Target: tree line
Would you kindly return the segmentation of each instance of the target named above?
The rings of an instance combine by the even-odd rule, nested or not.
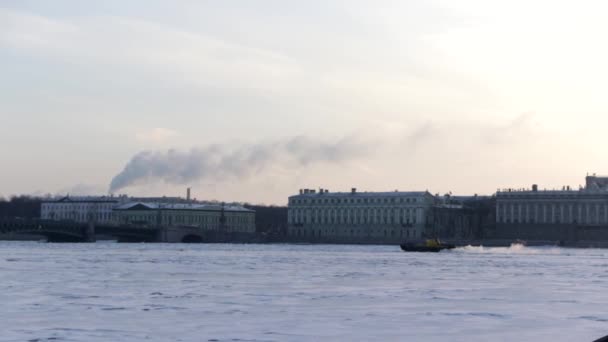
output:
[[[255,219],[256,223],[256,231],[261,233],[278,234],[286,234],[287,230],[287,213],[288,211],[286,206],[260,205],[245,204],[246,208],[257,211]]]
[[[0,197],[0,217],[11,218],[36,218],[40,217],[41,203],[43,200],[42,198],[23,195],[13,196],[8,199]]]

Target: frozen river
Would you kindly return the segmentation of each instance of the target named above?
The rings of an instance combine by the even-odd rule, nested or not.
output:
[[[512,247],[508,248],[465,248],[434,254],[401,252],[398,246],[266,245],[246,245],[118,244],[114,243],[62,244],[0,242],[0,341],[590,341],[608,333],[608,250]]]

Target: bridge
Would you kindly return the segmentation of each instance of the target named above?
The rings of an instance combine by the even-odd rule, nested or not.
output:
[[[12,219],[0,218],[0,235],[9,234],[33,235],[45,237],[50,242],[95,242],[98,236],[103,236],[122,242],[215,242],[216,234],[210,234],[196,227],[156,227],[129,225],[115,225],[87,223],[82,223],[71,221],[59,221],[35,219]]]

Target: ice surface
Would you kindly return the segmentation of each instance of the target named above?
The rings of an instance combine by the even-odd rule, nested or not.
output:
[[[467,247],[439,253],[403,253],[398,246],[144,244],[61,244],[0,242],[0,341],[482,341],[590,341],[608,333],[608,250],[514,247],[508,248]]]

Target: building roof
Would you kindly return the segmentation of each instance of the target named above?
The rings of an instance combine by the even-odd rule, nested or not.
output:
[[[226,204],[222,206],[222,204],[211,204],[189,203],[160,203],[138,202],[128,202],[113,209],[116,210],[180,210],[203,211],[219,211],[223,210],[229,212],[256,212],[253,210],[247,209],[240,205],[234,204]]]
[[[43,201],[43,203],[117,203],[124,199],[124,198],[112,196],[69,196],[69,195],[57,199],[47,200]]]
[[[427,195],[432,196],[428,191],[390,191],[388,192],[326,192],[304,193],[291,196],[288,198],[294,198],[329,197],[347,197],[347,196],[368,198],[371,197],[406,197],[408,196],[419,197]]]

